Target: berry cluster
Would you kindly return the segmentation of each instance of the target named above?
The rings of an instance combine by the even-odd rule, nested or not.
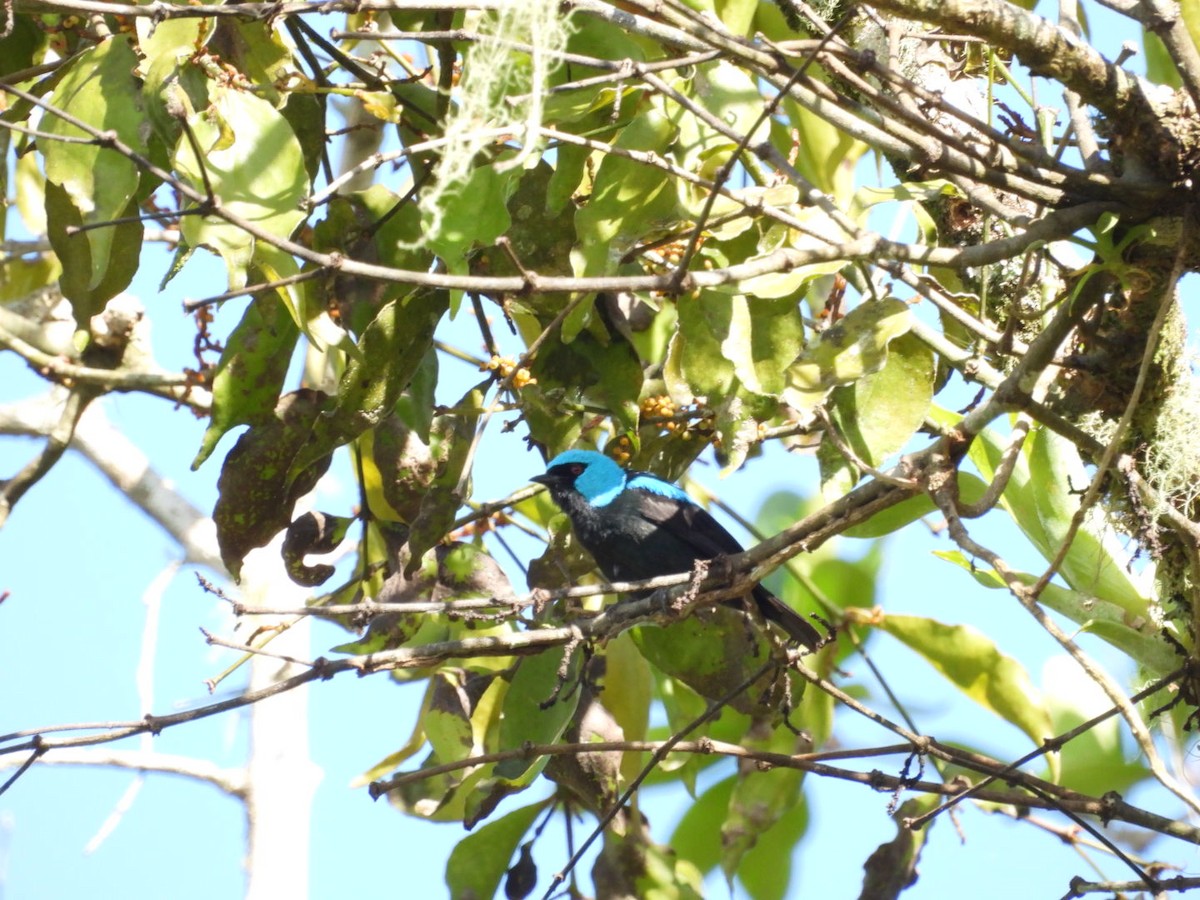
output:
[[[524,366],[519,366],[517,360],[510,357],[503,357],[494,354],[485,364],[480,367],[481,371],[493,371],[501,380],[511,379],[511,386],[518,390],[528,385],[536,384],[537,380],[531,374],[528,368]]]

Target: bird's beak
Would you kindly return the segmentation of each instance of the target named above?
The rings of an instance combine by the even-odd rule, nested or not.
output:
[[[534,476],[529,480],[531,481],[548,487],[556,481],[555,476],[548,473]]]

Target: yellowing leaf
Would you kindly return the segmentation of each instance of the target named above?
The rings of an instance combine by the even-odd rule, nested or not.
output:
[[[881,619],[879,627],[919,653],[936,669],[978,704],[1018,727],[1038,745],[1053,734],[1053,727],[1048,709],[1020,663],[1000,651],[992,640],[971,626],[950,625],[924,617],[888,614]]]

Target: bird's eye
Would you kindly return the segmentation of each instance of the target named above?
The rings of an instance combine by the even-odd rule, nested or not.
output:
[[[581,464],[575,463],[577,464],[573,464],[569,467],[569,471],[573,476],[577,476],[583,473],[585,467]]]

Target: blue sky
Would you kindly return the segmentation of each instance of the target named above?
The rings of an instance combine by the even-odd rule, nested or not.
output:
[[[139,712],[133,672],[146,616],[141,595],[179,552],[170,540],[78,456],[70,454],[19,503],[0,538],[0,591],[10,592],[0,611],[0,732],[60,723],[136,718]],[[0,799],[0,900],[61,900],[83,896],[223,898],[242,894],[243,820],[241,806],[208,786],[169,776],[151,776],[118,825],[94,853],[83,853],[134,777],[121,771],[37,766]],[[441,897],[444,861],[463,829],[411,820],[347,785],[357,774],[405,742],[415,719],[422,690],[378,676],[362,679],[344,676],[309,688],[311,757],[323,774],[313,811],[310,867],[313,898],[346,896]],[[977,898],[1031,896],[1090,872],[1074,851],[1032,828],[967,807],[956,824],[943,817],[933,828],[912,900],[958,896],[968,879]],[[878,592],[885,608],[974,624],[1026,664],[1036,682],[1055,648],[1006,594],[978,590],[966,574],[931,556],[946,541],[914,528],[890,541]],[[857,897],[865,856],[895,833],[886,811],[889,797],[852,785],[810,778],[806,787],[813,811],[811,830],[797,853],[799,895],[837,900]],[[206,646],[198,627],[228,634],[231,620],[186,567],[177,574],[163,598],[155,671],[155,711],[165,712],[210,700],[203,682],[224,668],[230,657]],[[999,757],[1016,757],[1029,749],[1026,738],[979,710],[960,702],[928,666],[902,647],[877,639],[870,648],[928,734],[980,743]],[[228,438],[199,473],[188,470],[204,425],[162,400],[114,395],[103,400],[106,413],[200,509],[211,510],[220,462],[232,441]],[[224,278],[220,266],[197,258],[161,295],[156,290],[166,262],[147,261],[132,289],[150,308],[157,356],[168,369],[190,364],[191,325],[180,309],[181,299],[218,293]],[[765,497],[783,485],[808,494],[817,486],[812,463],[775,455],[720,483],[712,466],[694,472],[752,520]],[[233,714],[169,729],[153,741],[154,749],[239,766],[246,753],[244,716]],[[503,496],[541,469],[541,460],[526,450],[519,434],[502,435],[494,423],[476,466],[476,500]],[[0,404],[40,393],[44,384],[11,354],[0,354]],[[649,793],[655,836],[665,840],[688,800]],[[891,742],[875,727],[842,714],[837,733],[851,747]],[[0,475],[14,472],[37,451],[33,441],[4,437],[0,442]],[[318,624],[313,637],[313,657],[344,640],[344,632]],[[223,309],[214,333],[226,334],[247,302],[238,299]],[[550,841],[537,850],[543,875],[562,865]],[[984,541],[1013,546],[1001,523],[988,522]],[[449,326],[446,338],[474,345],[464,318]],[[1100,36],[1107,53],[1130,35],[1115,28]],[[352,500],[334,488],[321,504],[347,510]],[[462,384],[479,378],[470,368],[446,361],[447,371],[459,365]],[[856,663],[847,680],[869,682],[865,668]],[[1034,568],[1033,558],[1015,551],[1016,562]],[[726,895],[718,877],[712,883],[712,896]],[[1108,875],[1126,877],[1118,865],[1108,864]],[[879,763],[886,772],[898,769],[899,760]]]
[[[0,540],[0,587],[12,593],[0,608],[0,732],[53,723],[136,718],[138,710],[133,675],[145,614],[140,598],[154,578],[178,556],[173,544],[78,456],[70,455],[19,504]],[[125,772],[37,767],[0,799],[0,886],[4,900],[71,898],[80,895],[197,898],[238,896],[242,888],[243,821],[240,805],[210,787],[167,776],[152,776],[108,839],[90,856],[82,852],[134,777]],[[311,755],[323,773],[314,808],[310,864],[313,897],[341,896],[348,887],[370,895],[443,895],[443,865],[462,828],[410,820],[347,785],[357,774],[406,741],[422,692],[379,675],[363,679],[342,677],[309,688]],[[961,816],[965,845],[947,818],[936,823],[913,898],[949,897],[964,877],[987,872],[983,896],[1014,896],[1047,884],[1047,869],[1061,868],[1061,885],[1081,870],[1076,854],[1033,829],[967,808]],[[885,608],[972,623],[1026,661],[1035,680],[1051,645],[1004,593],[979,591],[965,574],[930,555],[945,542],[916,529],[891,541],[879,588]],[[798,854],[803,894],[834,899],[856,897],[866,854],[895,833],[886,811],[889,797],[855,786],[809,778],[814,823]],[[230,619],[184,568],[165,594],[159,626],[154,709],[162,713],[208,700],[203,681],[223,669],[230,657],[206,646],[197,627],[229,634]],[[210,510],[226,441],[208,464],[195,474],[187,468],[203,425],[161,400],[116,395],[104,401],[107,412],[200,509]],[[944,705],[954,695],[926,664],[901,647],[876,639],[870,648],[928,733],[982,743],[998,756],[1018,756],[1029,748],[1019,732],[957,702],[951,719]],[[713,466],[696,466],[696,474],[752,519],[766,496],[783,485],[804,493],[815,489],[815,468],[807,461],[775,456],[720,483]],[[167,366],[186,364],[191,334],[179,304],[188,287],[220,283],[220,273],[186,274],[159,297],[152,291],[160,270],[149,264],[136,289],[150,304],[157,352]],[[230,767],[240,764],[247,748],[241,713],[171,728],[153,741],[157,751],[196,755]],[[516,434],[502,435],[494,425],[478,461],[476,499],[493,499],[524,483],[542,464]],[[0,356],[0,403],[42,389],[11,355]],[[655,834],[663,840],[688,803],[686,796],[650,796]],[[851,747],[891,742],[875,727],[842,714],[838,734]],[[0,440],[0,467],[11,472],[35,450],[30,440]],[[345,638],[342,631],[319,624],[312,639],[314,657]],[[544,873],[561,866],[550,841],[539,844],[538,859]],[[1038,862],[1027,870],[1010,865],[1019,846],[1021,856]],[[351,502],[335,493],[325,496],[324,508]],[[856,663],[848,681],[868,680],[864,668]],[[464,382],[478,374],[461,365]]]

